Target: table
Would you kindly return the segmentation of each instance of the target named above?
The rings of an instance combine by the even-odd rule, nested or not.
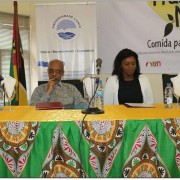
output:
[[[163,104],[156,104],[154,108],[128,108],[122,105],[117,105],[105,106],[105,114],[93,115],[87,115],[84,122],[83,120],[84,114],[79,110],[37,110],[32,106],[15,106],[13,112],[0,111],[0,116],[0,172],[0,177],[112,177],[180,177],[180,109],[176,108],[168,109],[164,109]]]

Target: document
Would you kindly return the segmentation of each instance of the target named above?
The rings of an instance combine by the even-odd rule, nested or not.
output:
[[[138,103],[125,103],[124,105],[127,107],[141,108],[154,108],[155,107],[154,104]]]
[[[64,109],[64,105],[60,102],[43,102],[45,103],[40,103],[36,104],[36,109],[39,110],[47,110],[60,109]]]

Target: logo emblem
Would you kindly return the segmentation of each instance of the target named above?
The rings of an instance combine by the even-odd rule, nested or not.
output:
[[[76,18],[71,15],[63,15],[61,16],[60,16],[54,21],[53,26],[54,31],[56,35],[60,40],[68,42],[68,41],[76,39],[78,37],[81,26],[79,22]]]
[[[168,36],[173,30],[174,26],[175,28],[179,28],[180,27],[179,23],[180,25],[180,5],[179,1],[151,1],[147,3],[152,7],[152,8],[160,17],[166,21],[167,21],[167,24],[165,26],[164,33],[164,37]]]
[[[146,67],[150,66],[151,67],[161,67],[161,61],[157,61],[155,60],[153,61],[147,61],[146,63]]]

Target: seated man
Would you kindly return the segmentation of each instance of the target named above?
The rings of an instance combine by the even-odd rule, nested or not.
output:
[[[50,102],[61,102],[65,107],[66,108],[87,108],[88,103],[84,100],[81,94],[74,85],[72,85],[67,83],[63,83],[62,84],[61,79],[64,74],[64,64],[61,60],[55,59],[51,61],[50,60],[48,67],[48,73],[49,79],[48,83],[40,85],[37,87],[35,89],[31,97],[30,104],[31,105],[36,105],[37,103]]]

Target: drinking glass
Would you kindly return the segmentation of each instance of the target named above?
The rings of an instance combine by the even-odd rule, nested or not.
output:
[[[15,96],[15,87],[13,90],[11,95],[9,96],[6,90],[6,87],[5,89],[5,94],[8,100],[9,107],[8,111],[14,111],[11,106],[11,102],[12,100]]]

